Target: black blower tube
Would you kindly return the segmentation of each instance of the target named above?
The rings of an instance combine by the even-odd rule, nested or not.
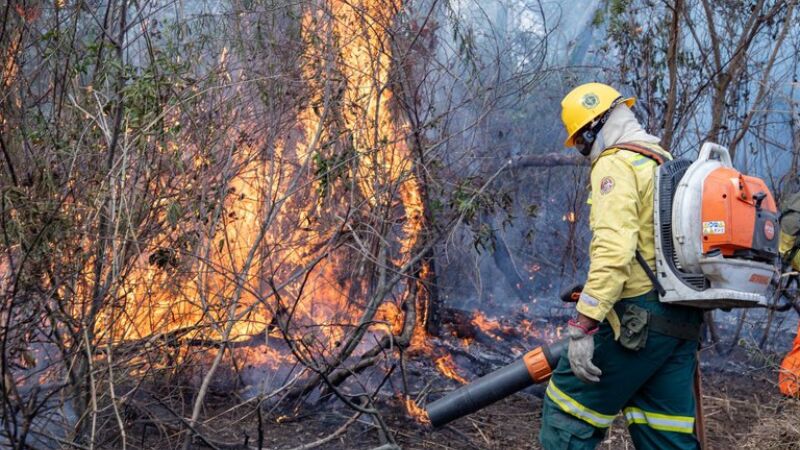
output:
[[[549,345],[543,345],[531,351],[524,357],[507,366],[490,373],[430,404],[427,408],[428,417],[434,427],[440,427],[452,421],[475,412],[532,385],[546,381],[550,376],[560,357],[565,351],[568,341],[565,339]]]

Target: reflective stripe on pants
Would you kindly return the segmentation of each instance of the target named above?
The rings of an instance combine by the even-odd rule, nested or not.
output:
[[[615,415],[606,415],[593,410],[583,405],[563,392],[551,380],[546,391],[547,396],[565,412],[581,419],[590,424],[599,428],[608,428],[613,422]]]
[[[627,421],[628,425],[634,424],[645,425],[655,430],[664,431],[669,431],[681,433],[693,433],[695,418],[686,416],[671,415],[645,411],[639,408],[633,407],[627,407],[622,410]]]

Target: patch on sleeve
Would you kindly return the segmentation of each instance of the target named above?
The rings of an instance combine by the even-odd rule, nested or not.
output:
[[[599,301],[595,298],[588,294],[582,291],[579,297],[579,302],[581,302],[591,307],[596,307],[599,305]]]
[[[615,185],[615,183],[613,177],[607,176],[602,179],[600,183],[600,193],[603,195],[607,194],[612,191]]]

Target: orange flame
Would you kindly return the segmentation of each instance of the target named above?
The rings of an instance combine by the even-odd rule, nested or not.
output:
[[[447,377],[456,381],[462,384],[467,384],[469,381],[456,372],[456,367],[451,355],[447,354],[443,356],[436,359],[435,363],[437,368],[441,373]]]
[[[393,334],[397,335],[401,333],[403,328],[403,313],[395,303],[387,302],[380,305],[375,318],[376,323],[375,328],[384,330]]]
[[[502,340],[500,333],[508,332],[507,327],[505,327],[496,319],[490,319],[482,312],[477,310],[473,313],[472,324],[485,334],[497,340]]]
[[[325,116],[319,109],[332,89],[323,83],[341,83],[334,88],[343,97],[335,100],[336,117],[357,155],[354,179],[369,208],[388,204],[403,214],[402,229],[397,232],[393,263],[399,266],[405,264],[418,244],[424,219],[421,189],[413,170],[413,158],[406,141],[409,129],[402,116],[395,111],[390,72],[393,60],[389,28],[402,5],[399,0],[329,0],[308,8],[301,25],[307,58],[315,63],[304,65],[303,74],[311,93],[308,105],[297,112],[297,124],[283,140],[273,145],[272,154],[264,157],[261,142],[238,142],[250,125],[234,126],[228,138],[238,145],[233,157],[235,169],[224,185],[228,190],[219,226],[177,223],[172,230],[155,239],[152,248],[143,252],[118,293],[122,309],[104,311],[102,321],[114,325],[113,339],[141,339],[155,334],[187,329],[186,334],[219,339],[230,328],[229,340],[244,340],[263,332],[277,337],[288,331],[289,337],[328,349],[334,348],[358,320],[363,310],[353,296],[362,292],[352,279],[340,276],[347,263],[340,254],[319,255],[336,230],[313,186],[299,193],[290,180],[304,175],[316,156],[323,151],[320,141],[335,142],[342,131],[328,132]],[[389,299],[379,307],[373,329],[401,333],[405,314]],[[427,315],[425,289],[420,288],[416,297],[403,300],[417,303],[417,315],[411,347],[430,348],[422,326]],[[280,272],[284,278],[306,267],[310,275],[277,287],[284,303],[279,302],[262,274]],[[174,242],[181,236],[199,232],[203,233],[196,248],[173,250]],[[213,158],[193,153],[185,163],[197,171],[214,164]],[[225,79],[232,79],[228,66],[234,54],[225,47],[217,60]],[[164,198],[153,206],[163,211],[161,218],[167,224],[176,207]],[[258,361],[281,361],[278,352],[248,355]],[[334,81],[314,71],[328,64]],[[274,213],[276,217],[264,232],[264,220]],[[91,261],[86,266],[87,279],[91,279]],[[188,253],[185,264],[178,253]],[[167,143],[167,147],[185,145],[181,143]],[[428,276],[424,266],[420,278]],[[177,123],[179,116],[166,120]]]
[[[427,413],[423,408],[419,407],[415,401],[411,398],[409,396],[405,396],[403,400],[406,410],[409,416],[418,422],[425,425],[429,425],[431,423]]]

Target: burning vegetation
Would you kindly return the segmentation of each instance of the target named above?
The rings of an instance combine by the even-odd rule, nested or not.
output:
[[[100,40],[97,59],[74,75],[75,91],[46,76],[40,81],[64,98],[60,120],[85,124],[63,139],[93,151],[74,154],[72,161],[31,158],[30,164],[56,163],[49,172],[55,184],[15,179],[4,198],[10,207],[5,217],[24,244],[6,246],[3,286],[11,301],[3,308],[4,386],[22,404],[5,406],[2,426],[14,436],[7,441],[22,446],[36,438],[26,434],[37,407],[49,410],[49,395],[63,395],[72,412],[48,433],[92,443],[115,435],[98,434],[97,422],[112,418],[125,448],[130,406],[138,416],[150,414],[154,398],[141,393],[139,382],[164,389],[174,382],[192,391],[180,438],[185,448],[199,441],[209,443],[200,418],[211,394],[221,389],[244,389],[244,401],[260,411],[271,398],[280,402],[316,396],[352,396],[348,379],[374,367],[390,376],[405,351],[433,358],[443,373],[464,383],[451,356],[433,348],[426,333],[431,313],[431,250],[437,231],[426,223],[425,194],[421,182],[421,140],[414,136],[407,105],[395,93],[415,70],[407,61],[425,22],[402,22],[409,10],[398,0],[347,2],[335,0],[288,5],[272,16],[257,10],[239,14],[231,24],[244,32],[235,40],[194,53],[196,68],[185,63],[185,55],[166,52],[179,42],[181,31],[158,25],[155,14],[132,17],[126,0],[107,3],[107,33],[116,39],[112,46]],[[64,12],[81,21],[82,11],[65,2],[48,7],[18,7],[15,24],[46,27],[45,20]],[[19,67],[21,27],[4,53],[2,85],[11,88],[22,77],[32,84],[37,75]],[[19,84],[4,100],[18,105],[31,100]],[[404,393],[408,413],[424,422],[420,407]],[[173,72],[157,73],[156,59],[172,57]],[[383,383],[373,394],[352,400],[371,410]],[[129,55],[132,50],[149,51],[151,60],[137,61]],[[3,109],[4,124],[26,120]],[[128,33],[132,25],[143,29],[142,37]],[[101,378],[109,393],[97,398]],[[28,298],[25,308],[15,299]]]
[[[289,448],[352,448],[345,435],[394,446],[430,429],[428,400],[524,355],[531,347],[558,340],[569,309],[545,300],[582,269],[583,163],[559,154],[520,155],[518,147],[542,147],[519,133],[536,121],[518,105],[531,104],[530,92],[546,83],[550,27],[544,7],[527,1],[518,17],[492,9],[498,30],[478,29],[468,23],[487,20],[461,2],[402,0],[339,0],[191,2],[113,0],[94,2],[9,1],[0,10],[0,182],[0,448]],[[468,431],[490,448],[491,433]],[[543,222],[553,229],[543,238],[533,231]],[[522,172],[526,167],[542,167],[559,174]],[[532,192],[522,186],[548,186],[547,193]],[[486,36],[498,39],[487,51]],[[507,142],[513,132],[521,144]],[[559,179],[575,181],[555,188]]]

